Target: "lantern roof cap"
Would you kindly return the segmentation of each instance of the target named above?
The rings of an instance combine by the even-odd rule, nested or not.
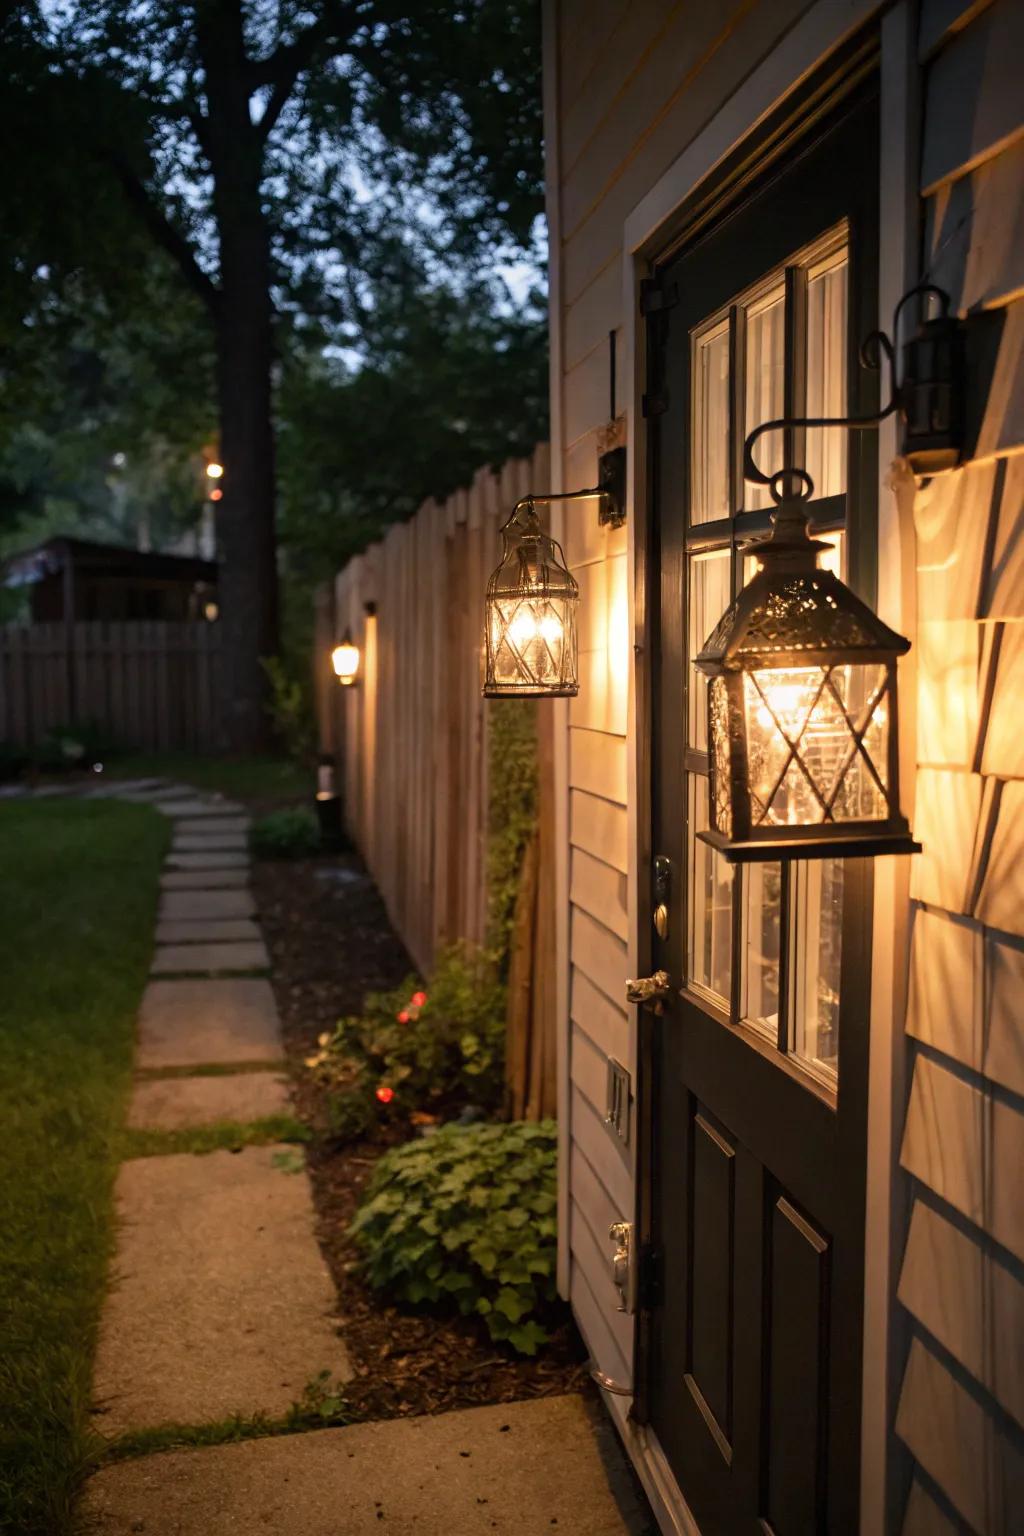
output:
[[[487,597],[535,597],[540,595],[574,599],[578,597],[578,584],[566,565],[561,545],[542,527],[533,497],[526,497],[518,503],[501,529],[503,544],[502,558],[488,580]]]
[[[775,511],[771,535],[746,549],[759,560],[759,570],[725,612],[694,661],[705,672],[753,670],[765,666],[807,665],[820,658],[837,664],[905,654],[910,643],[884,623],[847,585],[831,572],[818,568],[818,553],[830,546],[810,536],[807,515],[799,498],[786,497]]]

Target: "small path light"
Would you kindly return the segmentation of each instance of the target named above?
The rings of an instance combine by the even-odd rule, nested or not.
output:
[[[207,463],[205,472],[208,477],[213,480],[217,480],[223,477],[224,473],[224,467],[219,461],[211,461]]]
[[[501,562],[488,580],[485,605],[486,668],[483,695],[488,698],[571,697],[578,693],[576,610],[579,598],[578,584],[567,567],[561,547],[541,526],[537,504],[563,500],[597,500],[601,523],[619,527],[624,520],[625,449],[615,449],[601,457],[598,487],[577,492],[526,496],[519,501],[501,530],[503,549]]]
[[[352,639],[350,630],[346,630],[340,643],[334,647],[331,656],[333,668],[340,684],[344,686],[350,686],[356,683],[359,663],[359,650]]]
[[[841,426],[859,430],[874,427],[898,409],[904,418],[903,453],[921,473],[957,462],[959,455],[959,341],[945,295],[927,285],[904,296],[893,320],[897,335],[901,310],[912,296],[938,296],[942,311],[937,321],[926,322],[903,349],[903,379],[896,383],[892,342],[875,332],[860,351],[865,366],[878,366],[884,355],[893,373],[892,399],[884,411],[864,418],[786,418],[763,423],[748,435],[745,450],[745,478],[769,486],[775,505],[770,536],[745,550],[757,559],[758,571],[726,611],[694,661],[709,679],[707,697],[711,781],[710,828],[698,835],[734,862],[912,853],[920,850],[900,809],[897,661],[910,647],[834,574],[818,567],[818,553],[829,546],[810,537],[807,507],[814,489],[809,475],[792,465],[769,477],[757,467],[752,452],[759,436],[776,431],[791,446],[799,429]]]

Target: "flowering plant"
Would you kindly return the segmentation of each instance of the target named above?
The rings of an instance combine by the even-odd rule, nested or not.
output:
[[[374,1112],[405,1113],[435,1109],[450,1112],[472,1102],[486,1109],[500,1108],[503,1095],[505,1012],[505,993],[487,956],[462,946],[442,952],[428,987],[411,978],[392,991],[367,995],[362,1014],[341,1019],[333,1032],[320,1037],[318,1050],[305,1063],[326,1086],[335,1102],[331,1116],[346,1125],[353,1120],[360,1130],[371,1122]],[[353,1098],[365,1105],[360,1127]]]

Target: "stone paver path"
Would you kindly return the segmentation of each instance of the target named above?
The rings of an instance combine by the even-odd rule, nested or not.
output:
[[[652,1530],[631,1488],[623,1485],[617,1502],[598,1446],[603,1438],[613,1459],[620,1459],[608,1428],[595,1434],[580,1398],[562,1397],[466,1410],[430,1418],[402,1419],[153,1457],[112,1466],[93,1480],[86,1503],[100,1536],[144,1531],[146,1536],[324,1536],[442,1536],[619,1536]]]
[[[138,1067],[145,1069],[261,1061],[280,1062],[282,1054],[278,1017],[270,982],[261,978],[152,980],[144,993],[139,1018]]]
[[[156,951],[152,967],[153,975],[209,973],[218,974],[265,971],[269,968],[269,959],[262,939],[244,941],[219,940],[211,943],[184,942],[159,946]]]
[[[128,1126],[134,1129],[176,1130],[213,1124],[225,1120],[242,1123],[288,1113],[290,1104],[286,1080],[268,1071],[260,1070],[240,1073],[143,1079],[135,1085],[128,1116]]]
[[[118,1245],[101,1325],[94,1380],[95,1426],[111,1438],[168,1425],[204,1426],[234,1414],[281,1419],[325,1371],[334,1385],[352,1374],[335,1314],[336,1294],[314,1234],[314,1210],[302,1154],[293,1146],[253,1145],[240,1150],[133,1158],[123,1164],[117,1181]],[[93,1477],[85,1494],[85,1515],[98,1536],[246,1536],[259,1530],[287,1536],[536,1536],[654,1536],[608,1422],[594,1423],[581,1397],[568,1396],[159,1454],[114,1461]],[[247,972],[268,967],[248,878],[247,821],[240,806],[159,780],[90,786],[89,795],[149,803],[174,821],[174,840],[161,888],[152,976],[139,1009],[136,1082],[127,1121],[132,1130],[169,1131],[257,1121],[288,1112],[279,1021],[270,982]]]
[[[170,1423],[204,1423],[233,1413],[283,1415],[321,1369],[329,1368],[338,1380],[352,1374],[330,1313],[335,1304],[334,1287],[313,1235],[313,1209],[307,1176],[272,1146],[250,1146],[239,1152],[219,1151],[203,1156],[185,1154],[137,1159],[122,1165],[116,1192],[122,1220],[114,1280],[103,1317],[94,1381],[98,1425],[109,1435]]]

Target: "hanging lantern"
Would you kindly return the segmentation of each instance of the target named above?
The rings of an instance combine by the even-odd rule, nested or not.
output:
[[[359,650],[352,639],[350,631],[346,630],[340,643],[332,651],[332,664],[339,682],[344,686],[350,686],[355,683],[359,665]]]
[[[781,497],[777,486],[799,480],[809,495],[810,480],[793,470],[770,481],[777,504],[771,536],[747,550],[758,559],[758,571],[723,616],[694,662],[708,677],[708,737],[711,762],[710,829],[699,835],[733,862],[919,852],[899,805],[896,663],[910,643],[887,627],[837,576],[818,567],[818,553],[829,546],[810,537],[803,500],[796,494]]]
[[[559,544],[542,529],[533,498],[528,497],[518,503],[502,529],[503,551],[501,562],[489,579],[486,595],[486,671],[483,692],[485,697],[571,697],[578,693],[576,611],[579,594],[578,584],[567,568]]]

